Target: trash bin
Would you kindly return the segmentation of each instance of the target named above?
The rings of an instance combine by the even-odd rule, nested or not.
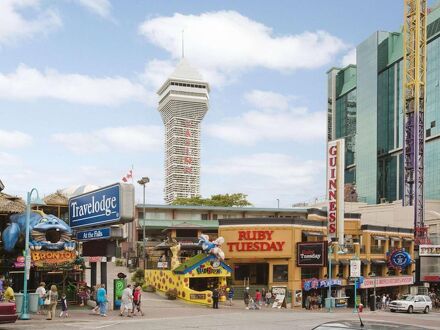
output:
[[[23,300],[24,296],[23,293],[16,293],[14,294],[15,296],[16,310],[18,315],[21,315],[22,311]]]
[[[327,309],[334,308],[335,306],[335,298],[331,297],[332,298],[325,298],[325,308]]]
[[[36,313],[38,310],[38,302],[39,294],[37,293],[29,293],[29,312]]]
[[[370,311],[375,311],[376,309],[376,296],[374,295],[370,295],[369,303]]]

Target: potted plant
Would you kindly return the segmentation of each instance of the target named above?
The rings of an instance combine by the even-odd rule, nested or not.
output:
[[[177,290],[175,289],[169,289],[166,291],[166,295],[168,299],[169,300],[176,300],[177,296]]]

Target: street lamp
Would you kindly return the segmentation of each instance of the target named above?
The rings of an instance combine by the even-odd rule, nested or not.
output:
[[[357,283],[359,282],[359,278],[357,276],[354,280],[354,308],[353,313],[356,313],[357,311]],[[359,260],[359,256],[358,255],[356,247],[355,249],[355,253],[351,260]],[[357,242],[353,243],[356,244],[360,244]]]
[[[332,277],[332,265],[331,261],[333,252],[334,252],[333,248],[333,244],[337,241],[332,240],[328,246],[328,263],[329,267],[328,276],[328,295],[327,299],[329,299],[328,301],[329,309],[328,307],[328,312],[332,312],[332,299],[331,295]],[[336,252],[340,255],[345,253],[344,248],[338,245],[336,246],[339,252]]]
[[[370,277],[374,277],[374,288],[373,293],[374,303],[373,301],[374,305],[374,311],[376,308],[375,309],[376,305],[376,276],[377,276],[375,272],[371,272],[368,274]]]
[[[146,236],[145,229],[146,214],[145,203],[146,203],[145,198],[145,192],[146,184],[150,182],[150,181],[149,177],[142,177],[141,179],[137,181],[139,183],[138,184],[142,185],[143,189],[143,221],[142,225],[143,231],[143,257],[144,269],[146,268],[145,264],[146,254],[146,241],[145,234]]]
[[[31,258],[29,251],[29,226],[30,220],[31,204],[37,206],[42,206],[46,205],[43,200],[40,199],[38,191],[35,187],[29,192],[27,194],[26,210],[25,235],[25,246],[24,255],[25,261],[24,274],[23,301],[22,308],[22,312],[20,318],[22,320],[30,320],[28,301],[27,284],[29,277]],[[38,196],[33,200],[31,202],[31,197],[34,190]]]
[[[280,208],[280,201],[277,197],[277,208]]]

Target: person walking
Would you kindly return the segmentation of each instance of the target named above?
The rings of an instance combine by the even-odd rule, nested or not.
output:
[[[43,282],[41,282],[35,292],[36,293],[38,294],[38,309],[37,314],[42,314],[44,310],[44,302],[46,295],[45,283]]]
[[[232,302],[234,295],[234,288],[232,287],[230,288],[229,289],[228,294],[229,306],[232,306]]]
[[[218,309],[219,293],[219,292],[218,288],[214,288],[212,293],[213,305],[213,309]]]
[[[3,297],[4,301],[9,302],[15,302],[15,295],[13,290],[11,286],[10,285],[9,281],[5,280],[3,284],[4,290]]]
[[[249,287],[246,287],[245,291],[244,292],[244,297],[243,295],[245,307],[247,309],[249,309],[249,304],[250,298]]]
[[[317,305],[320,310],[322,310],[322,297],[319,293],[317,296]]]
[[[125,310],[127,310],[127,317],[131,317],[132,305],[133,297],[133,293],[131,288],[131,284],[128,284],[126,288],[123,290],[121,300],[120,316],[124,316]]]
[[[144,315],[141,309],[141,296],[142,298],[141,291],[141,286],[137,286],[134,292],[133,297],[133,305],[134,303],[133,310],[133,314],[134,316],[135,312],[139,312],[141,315],[142,316]]]
[[[44,304],[48,306],[48,311],[46,320],[52,320],[54,316],[55,317],[57,301],[58,301],[58,293],[56,285],[52,285],[49,291],[47,292],[46,297],[47,302]]]
[[[261,303],[262,297],[261,293],[257,288],[255,295],[255,303],[259,305],[260,307]]]
[[[267,291],[265,295],[265,301],[267,306],[270,306],[272,297],[272,293],[269,291]]]
[[[382,297],[382,302],[381,300],[382,304],[382,310],[385,310],[386,308],[386,301],[387,299],[385,294],[383,294]]]
[[[105,286],[104,284],[101,284],[98,289],[97,292],[96,297],[100,312],[100,316],[104,317],[108,316],[106,315],[107,299],[107,295],[106,291]]]
[[[68,317],[68,313],[67,302],[66,294],[63,293],[61,297],[61,308],[62,310],[59,316],[60,317],[64,316],[65,317],[67,318]]]

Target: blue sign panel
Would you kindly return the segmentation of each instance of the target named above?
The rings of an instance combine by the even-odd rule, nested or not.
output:
[[[77,196],[69,199],[69,219],[71,228],[74,228],[90,226],[96,226],[109,223],[114,223],[120,220],[121,195],[120,193],[121,189],[120,184],[115,184],[110,186]]]
[[[409,266],[412,262],[411,255],[403,249],[399,249],[401,250],[397,250],[393,251],[389,257],[389,262],[393,268],[399,268],[403,269]]]
[[[91,240],[102,239],[106,239],[110,238],[111,234],[110,232],[110,228],[106,227],[108,228],[93,229],[84,231],[77,232],[76,237],[79,240]]]

